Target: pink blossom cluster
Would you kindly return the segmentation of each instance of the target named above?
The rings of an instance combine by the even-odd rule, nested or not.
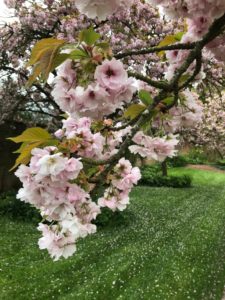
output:
[[[107,207],[114,211],[117,209],[124,210],[129,202],[129,194],[133,186],[137,183],[141,176],[138,168],[131,165],[129,161],[122,158],[114,168],[112,172],[108,174],[108,186],[105,191],[104,196],[98,200],[98,205],[90,199],[90,192],[93,187],[89,183],[87,188],[82,186],[82,179],[80,182],[79,177],[83,169],[83,165],[81,161],[73,156],[76,151],[70,153],[64,154],[55,147],[51,146],[42,149],[36,148],[32,150],[32,157],[29,166],[21,165],[15,173],[24,186],[18,192],[17,198],[24,202],[29,203],[39,210],[44,220],[38,227],[38,230],[42,232],[42,236],[39,240],[39,245],[40,249],[47,249],[52,258],[57,261],[60,257],[68,258],[76,251],[76,241],[80,238],[84,238],[89,234],[96,233],[96,226],[91,223],[100,212],[100,207]],[[70,118],[64,122],[62,131],[56,134],[61,137],[64,136],[68,141],[76,138],[80,143],[82,150],[78,151],[78,156],[84,153],[89,157],[94,155],[90,153],[90,147],[97,151],[99,146],[89,141],[82,142],[81,136],[86,134],[90,135],[90,120],[86,118],[82,118],[77,121]],[[108,146],[112,148],[119,143],[115,140]],[[125,132],[117,134],[119,142]]]
[[[216,38],[207,45],[207,50],[208,48],[209,52],[213,53],[214,57],[220,62],[225,62],[225,54],[224,56],[225,50],[225,34],[223,34]]]
[[[189,50],[174,50],[170,51],[166,51],[166,57],[169,64],[165,73],[165,78],[170,81],[173,77],[176,71],[183,63],[187,58],[190,52]],[[193,38],[189,35],[189,32],[184,35],[183,36],[181,40],[182,43],[188,43],[193,42]],[[193,62],[187,70],[184,76],[189,74],[189,77],[194,72],[196,64],[196,62]],[[205,76],[205,74],[202,67],[201,71],[199,72],[195,78],[196,81],[201,81]]]
[[[190,143],[195,145],[204,147],[204,149],[210,153],[213,153],[222,158],[225,156],[225,125],[224,127],[225,121],[225,93],[222,93],[221,97],[215,97],[212,99],[207,99],[203,106],[203,114],[202,121],[199,125],[194,128],[185,130],[184,139]]]
[[[114,168],[113,171],[110,175],[110,185],[105,191],[104,196],[98,199],[98,205],[101,207],[107,207],[114,211],[117,209],[122,211],[126,208],[129,203],[129,194],[134,185],[136,185],[141,177],[140,171],[138,167],[132,167],[130,161],[125,159],[126,158],[121,158],[118,163]]]
[[[104,20],[110,15],[111,15],[124,5],[128,7],[132,4],[132,0],[76,0],[76,5],[80,12],[86,15],[90,18],[94,18],[98,17],[99,20]]]
[[[68,42],[76,42],[80,30],[94,25],[93,23],[97,24],[97,30],[101,35],[103,37],[108,40],[114,53],[122,52],[126,49],[139,49],[152,46],[156,46],[165,35],[173,33],[175,24],[172,22],[166,22],[158,17],[158,13],[156,9],[148,4],[138,0],[132,0],[133,3],[131,7],[125,6],[120,6],[118,10],[108,18],[107,22],[100,22],[98,19],[92,20],[82,14],[77,17],[77,14],[70,14],[70,17],[64,18],[60,21],[60,32],[57,37],[70,41]],[[154,72],[154,76],[159,75],[162,69],[155,67],[156,60],[160,65],[160,58],[155,54],[148,54],[146,55],[138,55],[134,57],[131,57],[123,61],[126,66],[141,72],[145,67],[145,62],[148,61],[148,71],[150,76]]]
[[[81,30],[88,28],[92,26],[92,23],[90,19],[89,19],[84,15],[80,14],[78,18],[74,12],[74,14],[72,13],[69,17],[65,18],[62,18],[60,21],[60,27],[57,33],[57,38],[66,40],[71,43],[77,42],[78,34]]]
[[[133,78],[129,78],[123,64],[114,58],[110,60],[104,60],[102,64],[96,67],[94,75],[94,81],[85,88],[76,84],[77,80],[77,76],[72,66],[72,61],[68,60],[61,66],[58,72],[58,75],[55,80],[55,85],[52,94],[56,102],[62,110],[67,112],[74,118],[87,116],[93,119],[99,119],[112,113],[117,109],[122,108],[123,103],[130,102],[136,90]]]
[[[107,159],[118,152],[119,147],[123,140],[124,136],[130,133],[130,126],[124,129],[113,131],[108,131],[107,135],[103,135],[99,132],[93,133],[91,128],[92,124],[91,119],[86,117],[75,119],[71,117],[63,121],[63,128],[56,131],[55,136],[60,139],[68,142],[71,141],[70,152],[82,157],[97,159]]]
[[[114,53],[122,52],[126,49],[139,49],[157,45],[162,37],[168,34],[172,34],[174,28],[173,24],[159,18],[157,10],[150,6],[150,5],[139,0],[134,0],[130,9],[122,5],[114,14],[110,16],[107,22],[101,22],[97,19],[93,20],[79,13],[75,5],[76,1],[50,1],[40,0],[38,4],[25,2],[21,5],[17,5],[15,12],[16,16],[15,22],[9,24],[10,26],[0,27],[0,34],[3,39],[0,39],[0,49],[2,60],[1,65],[10,65],[10,67],[17,68],[18,72],[29,76],[29,72],[25,67],[24,61],[29,61],[30,51],[26,50],[32,48],[36,41],[42,37],[49,37],[53,36],[60,39],[64,39],[69,42],[76,43],[80,31],[86,28],[95,27],[102,37],[108,41]],[[13,115],[13,120],[25,122],[21,112],[25,110],[29,112],[31,105],[33,110],[37,111],[32,121],[36,120],[41,116],[43,124],[53,125],[57,122],[54,118],[59,113],[58,105],[51,102],[51,98],[45,97],[44,93],[35,92],[35,87],[32,87],[33,95],[22,91],[24,83],[21,83],[22,76],[11,76],[11,71],[7,71],[10,80],[21,87],[10,91],[5,87],[3,99],[7,97],[8,106],[2,105],[5,111],[3,119],[11,119],[10,108],[13,100],[16,106],[21,93],[25,99],[20,102],[20,108]],[[122,60],[125,67],[140,72],[144,70],[148,66],[148,76],[156,78],[164,71],[159,65],[164,65],[164,62],[160,63],[160,58],[154,54],[139,55]],[[48,112],[42,108],[46,105],[46,101],[49,101]],[[32,126],[32,124],[27,117],[26,122],[27,126]],[[53,115],[53,120],[48,120],[50,115]],[[49,86],[44,88],[49,92]],[[16,95],[11,98],[10,94]],[[19,3],[20,1],[13,1]]]
[[[140,131],[134,136],[133,141],[137,145],[133,145],[129,147],[130,152],[135,154],[139,154],[140,156],[145,157],[149,159],[154,160],[161,162],[162,162],[168,157],[172,157],[176,155],[178,151],[174,148],[178,145],[179,141],[177,140],[177,136],[171,135],[166,136],[161,138],[159,137],[153,137],[145,135],[142,131]]]
[[[189,90],[185,90],[182,94],[182,101],[179,102],[178,105],[171,108],[166,116],[158,116],[156,120],[152,123],[155,128],[161,128],[162,125],[164,130],[167,133],[174,133],[179,131],[184,128],[194,128],[202,122],[203,114],[203,106],[201,101],[199,101],[198,96],[195,92]]]
[[[168,0],[148,0],[149,3],[163,7],[165,14],[173,18],[181,18],[179,17],[192,19],[198,17],[207,16],[213,18],[217,18],[221,16],[225,10],[225,2],[222,0]]]
[[[17,8],[15,7],[19,6],[25,2],[25,0],[4,0],[5,5],[10,8]]]
[[[149,0],[149,4],[158,5],[164,9],[164,13],[168,16],[172,18],[187,18],[187,22],[188,28],[187,33],[182,37],[181,42],[184,43],[196,41],[202,38],[207,32],[209,28],[213,21],[221,16],[225,13],[225,0],[217,0],[213,1],[209,0],[165,0]],[[168,60],[170,64],[168,69],[166,73],[166,77],[169,81],[174,74],[176,70],[183,62],[189,53],[189,51],[172,51],[171,53],[167,53]],[[213,53],[217,60],[224,61],[224,46],[225,35],[219,37],[208,45],[208,49]],[[193,71],[194,67],[194,63],[188,70],[189,73]],[[197,79],[202,79],[203,74],[200,73]]]
[[[32,157],[29,166],[21,165],[16,172],[16,175],[23,184],[23,188],[19,190],[17,198],[34,206],[39,210],[44,219],[50,223],[50,225],[39,223],[39,229],[44,236],[39,240],[39,245],[41,249],[47,249],[50,255],[57,261],[61,256],[66,258],[72,255],[76,249],[75,243],[78,238],[83,237],[96,231],[96,226],[90,222],[100,213],[100,208],[95,203],[91,201],[90,196],[85,190],[75,183],[71,183],[78,178],[83,166],[79,159],[73,158],[69,158],[58,151],[56,147],[47,147],[43,149],[36,148],[32,150]]]

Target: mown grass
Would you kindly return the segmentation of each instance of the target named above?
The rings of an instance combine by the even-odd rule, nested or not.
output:
[[[203,170],[193,169],[185,167],[181,167],[183,168],[177,168],[169,169],[169,175],[173,175],[177,176],[186,174],[192,177],[193,181],[195,185],[210,185],[208,186],[215,185],[224,185],[225,187],[225,172],[218,173],[216,172]]]
[[[52,262],[47,253],[39,250],[37,246],[38,233],[32,223],[26,223],[15,221],[10,221],[5,217],[0,220],[0,299],[14,300],[39,299],[57,299],[64,300],[77,299],[92,300],[97,299],[108,300],[113,299],[180,300],[221,300],[225,279],[225,187],[217,184],[221,181],[220,173],[213,173],[215,185],[209,182],[209,175],[205,176],[206,181],[202,184],[202,176],[194,169],[194,187],[189,189],[180,189],[137,187],[132,193],[130,206],[123,215],[123,222],[103,227],[94,235],[79,241],[77,254],[70,259],[57,262]]]

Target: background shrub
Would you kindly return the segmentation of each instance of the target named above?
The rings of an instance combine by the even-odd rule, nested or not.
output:
[[[218,164],[222,166],[225,166],[225,159],[218,161]]]
[[[17,199],[16,198],[16,192],[14,191],[9,191],[11,192],[7,192],[0,194],[0,216],[6,216],[11,219],[32,222],[39,222],[41,219],[41,217],[36,209],[30,205],[21,201]]]
[[[194,148],[190,150],[190,151],[186,156],[185,154],[185,158],[187,162],[187,164],[206,164],[208,163],[208,159],[207,155],[202,149]]]
[[[225,170],[225,159],[224,159],[217,161],[217,162],[215,166],[222,170]]]
[[[163,186],[177,188],[184,188],[191,187],[192,183],[192,179],[189,175],[171,176],[162,176],[162,174],[160,174],[160,165],[155,165],[151,166],[145,166],[141,169],[142,177],[140,181],[140,184],[150,186],[161,187]]]
[[[112,211],[108,208],[101,208],[101,212],[93,222],[95,224],[99,227],[105,227],[110,226],[108,227],[115,226],[125,226],[129,224],[134,217],[132,213],[126,210],[124,211],[118,211],[114,212]]]
[[[167,160],[168,164],[168,167],[183,167],[187,165],[188,163],[188,159],[187,157],[182,155],[179,155],[172,158],[168,158]]]

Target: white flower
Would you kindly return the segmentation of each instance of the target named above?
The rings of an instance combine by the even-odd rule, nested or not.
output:
[[[77,0],[76,3],[77,8],[79,9],[81,13],[83,13],[89,17],[89,18],[93,18],[97,17],[101,20],[102,20],[106,19],[108,15],[110,15],[117,9],[120,4],[120,0]]]
[[[39,170],[38,174],[45,177],[51,175],[56,176],[64,170],[67,160],[66,158],[63,158],[61,153],[57,153],[57,154],[50,155],[46,155],[41,158],[37,163],[38,168],[39,166]]]

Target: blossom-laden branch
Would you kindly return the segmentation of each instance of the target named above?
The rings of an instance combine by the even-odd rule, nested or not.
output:
[[[180,78],[187,70],[193,61],[196,59],[196,67],[194,72],[192,76],[184,83],[180,89],[184,88],[193,81],[200,71],[201,67],[201,54],[202,50],[206,44],[214,38],[221,34],[221,31],[224,30],[225,22],[225,13],[221,18],[215,21],[210,28],[208,33],[204,36],[202,40],[195,44],[194,48],[186,60],[183,64],[178,70],[174,77],[169,84],[160,83],[154,82],[148,78],[144,76],[130,72],[129,71],[129,75],[132,76],[164,91],[155,98],[153,104],[151,105],[145,110],[137,121],[129,137],[128,136],[121,146],[117,154],[106,160],[94,160],[86,158],[83,158],[83,161],[89,164],[96,165],[104,165],[112,163],[118,160],[124,153],[127,149],[131,143],[132,139],[137,132],[146,120],[150,122],[152,120],[148,117],[152,114],[152,110],[166,97],[165,91],[174,91],[176,100],[178,96],[177,89],[174,85],[178,84]],[[171,109],[171,106],[167,107]],[[172,106],[175,104],[173,102]]]
[[[202,24],[201,30],[196,31],[197,26],[189,10],[196,8],[196,1],[190,0],[187,6],[186,16],[178,3],[174,15],[179,12],[181,17],[187,17],[188,31],[182,35],[180,44],[148,48],[150,30],[144,32],[147,43],[142,50],[134,50],[121,51],[113,58],[111,45],[100,38],[105,35],[107,38],[113,31],[109,30],[107,16],[112,23],[114,15],[132,6],[132,0],[111,1],[89,0],[85,1],[76,0],[77,9],[92,18],[99,17],[98,33],[92,28],[85,29],[80,32],[77,43],[71,43],[53,38],[40,41],[34,46],[29,63],[34,69],[32,83],[38,76],[47,81],[48,74],[58,65],[57,75],[54,79],[51,95],[61,110],[67,114],[60,129],[55,132],[54,137],[40,128],[27,129],[22,135],[11,139],[22,144],[17,164],[21,164],[16,173],[23,185],[18,194],[18,198],[33,205],[38,209],[45,220],[38,228],[43,236],[39,241],[40,249],[47,249],[51,256],[56,260],[62,256],[66,258],[75,252],[77,239],[96,232],[96,226],[92,223],[104,206],[112,210],[124,210],[129,202],[129,193],[141,176],[139,168],[133,167],[128,158],[128,152],[160,162],[164,162],[167,157],[173,157],[177,152],[178,137],[176,133],[183,128],[187,128],[200,123],[202,115],[202,107],[195,92],[188,89],[196,79],[201,80],[201,70],[204,59],[203,47],[207,47],[213,53],[214,49],[212,43],[223,34],[225,23],[225,10],[224,1],[218,0],[224,14],[219,17],[208,3],[209,22]],[[133,57],[166,51],[167,64],[159,60],[151,61],[149,56],[143,61],[132,63]],[[139,38],[139,27],[128,24],[127,41],[132,42],[133,37]],[[162,71],[151,77],[148,71],[158,63]],[[101,186],[104,190],[94,201],[93,197]],[[145,10],[148,5],[136,0]],[[125,26],[122,13],[121,27]],[[160,2],[167,8],[164,0]],[[106,26],[101,33],[101,26]],[[118,124],[113,129],[111,124]],[[142,22],[141,14],[138,22]],[[118,17],[114,21],[118,23]]]

